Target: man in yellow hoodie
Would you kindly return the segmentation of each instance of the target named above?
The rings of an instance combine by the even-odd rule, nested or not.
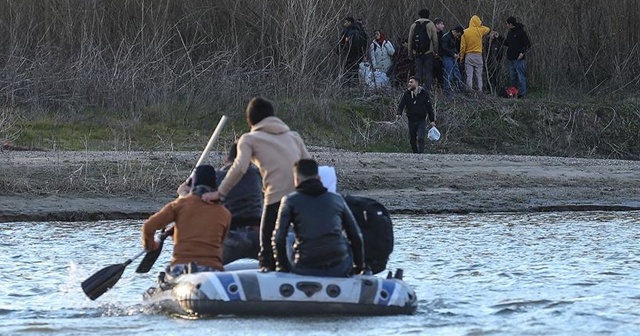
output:
[[[482,76],[483,68],[483,37],[489,33],[490,29],[487,27],[482,25],[482,21],[477,15],[473,15],[470,19],[469,23],[469,27],[464,30],[464,34],[461,36],[460,53],[460,59],[464,59],[466,78],[466,84],[469,90],[474,91],[474,74],[475,78],[476,90],[482,94],[483,82]]]

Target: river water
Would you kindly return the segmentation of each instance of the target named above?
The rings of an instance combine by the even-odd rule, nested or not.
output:
[[[148,311],[141,305],[141,293],[155,282],[155,274],[135,274],[136,262],[129,266],[115,287],[95,301],[88,300],[81,289],[80,282],[104,266],[123,262],[140,250],[140,221],[0,223],[0,335],[186,335],[253,335],[441,335],[638,335],[640,331],[640,212],[542,213],[538,214],[496,214],[405,216],[394,216],[396,246],[389,264],[389,269],[404,268],[405,281],[415,287],[419,302],[418,312],[410,316],[373,317],[223,317],[198,320],[186,320]],[[159,270],[170,257],[171,245],[167,244],[153,272]]]

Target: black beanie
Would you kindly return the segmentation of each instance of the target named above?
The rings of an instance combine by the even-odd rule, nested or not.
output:
[[[197,167],[196,167],[194,175],[194,181],[193,185],[197,186],[200,185],[204,185],[209,187],[213,189],[217,189],[216,180],[216,173],[214,168],[210,165],[202,165]]]

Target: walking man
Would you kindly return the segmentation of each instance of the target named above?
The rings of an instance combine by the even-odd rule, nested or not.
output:
[[[408,90],[404,92],[397,109],[397,117],[398,119],[406,108],[408,122],[410,143],[413,153],[424,153],[425,147],[426,125],[426,118],[428,117],[431,127],[435,126],[435,117],[428,92],[420,87],[420,81],[416,76],[411,76],[408,83]]]

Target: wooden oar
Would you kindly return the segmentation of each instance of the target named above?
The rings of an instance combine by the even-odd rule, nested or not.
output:
[[[131,258],[127,259],[124,263],[111,265],[104,268],[94,274],[90,277],[83,281],[81,285],[84,292],[91,300],[95,300],[106,292],[118,282],[122,275],[126,267],[147,251],[143,250]],[[223,115],[202,154],[197,162],[196,167],[201,164],[213,145],[228,117]],[[162,245],[161,243],[160,248],[147,254],[153,254],[143,260],[144,266],[140,265],[144,271],[147,267],[149,270],[160,254]],[[161,242],[170,234],[168,229],[165,237],[160,236]],[[195,171],[194,169],[192,176]]]
[[[148,252],[143,259],[137,268],[135,273],[145,273],[149,272],[161,253],[163,245],[164,240],[169,236],[173,234],[173,227],[172,229],[167,230],[161,234],[160,239],[160,243],[159,248],[153,251]],[[227,118],[225,115],[223,115],[204,149],[195,166],[196,168],[201,165],[211,149],[223,127],[226,122]],[[190,176],[192,179],[195,172],[195,167]]]
[[[84,292],[91,300],[95,300],[111,288],[118,282],[127,266],[140,256],[146,252],[143,250],[131,258],[127,259],[124,263],[111,265],[100,270],[81,283]]]

